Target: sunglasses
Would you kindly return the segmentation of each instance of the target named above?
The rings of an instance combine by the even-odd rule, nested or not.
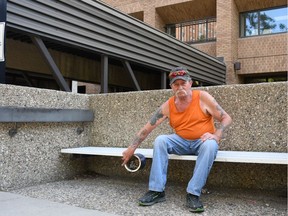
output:
[[[179,71],[176,71],[172,72],[169,74],[169,78],[173,78],[177,76],[183,76],[187,74],[187,72],[183,70]]]

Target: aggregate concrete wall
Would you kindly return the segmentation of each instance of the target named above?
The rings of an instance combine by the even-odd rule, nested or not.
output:
[[[50,182],[70,178],[86,170],[85,161],[74,161],[60,155],[60,149],[64,148],[80,146],[87,146],[89,139],[89,123],[3,123],[0,122],[0,190],[8,190],[46,182]],[[53,108],[88,109],[88,95],[75,94],[56,91],[8,85],[0,85],[0,106],[32,107],[35,108]],[[8,135],[9,130],[17,127],[17,133],[12,137]],[[84,127],[83,133],[77,134],[77,127]]]
[[[71,178],[77,175],[90,171],[105,175],[134,178],[148,181],[151,160],[148,160],[145,169],[133,174],[128,172],[122,167],[120,158],[96,156],[91,158],[84,158],[73,160],[67,155],[60,155],[60,148],[88,146],[127,147],[132,140],[136,132],[147,122],[158,107],[173,94],[170,90],[162,90],[122,93],[93,95],[86,95],[7,85],[0,85],[0,106],[9,106],[51,108],[90,109],[94,111],[95,119],[93,123],[0,123],[0,190],[8,190],[36,184]],[[225,110],[230,114],[234,121],[230,128],[226,131],[224,140],[220,144],[220,150],[234,150],[287,152],[287,82],[250,85],[237,85],[200,88],[211,93]],[[215,186],[234,187],[280,189],[287,188],[287,165],[244,164],[232,163],[215,163],[208,180],[207,185]],[[191,176],[195,162],[191,161],[170,161],[168,182],[180,182],[187,183]],[[142,144],[141,148],[152,148],[154,139],[160,134],[173,132],[167,123],[163,123],[160,127],[154,130]],[[8,133],[9,129],[17,127],[17,134],[11,138]],[[84,132],[80,134],[76,133],[78,127],[84,127]]]
[[[199,88],[207,91],[212,94],[222,107],[230,114],[233,119],[233,123],[229,129],[225,132],[225,137],[220,144],[220,150],[280,152],[287,152],[287,82],[280,83],[270,83],[250,85],[233,85]],[[90,97],[90,108],[95,110],[95,119],[94,124],[91,130],[91,145],[99,146],[128,147],[138,130],[147,122],[158,107],[173,94],[170,90],[157,90],[155,91],[150,91],[110,94],[94,95]],[[226,163],[215,163],[207,184],[227,187],[276,188],[287,188],[287,166],[283,165],[270,165]],[[90,160],[90,170],[107,175],[116,175],[143,179],[148,178],[151,161],[149,159],[145,170],[133,174],[127,173],[121,165],[121,158],[116,158],[98,157]],[[187,182],[191,177],[194,165],[194,162],[188,161],[170,161],[169,168],[170,173],[168,178],[172,181],[180,181]],[[173,133],[167,122],[162,124],[159,128],[155,129],[141,145],[142,148],[152,148],[154,139],[160,134]]]
[[[287,152],[287,82],[283,83],[279,83],[248,85],[233,85],[198,88],[197,89],[208,91],[216,99],[223,109],[227,111],[233,119],[233,123],[225,133],[225,137],[220,144],[220,150],[227,150],[264,151]],[[95,146],[105,146],[126,147],[130,144],[136,133],[151,117],[158,107],[172,95],[172,90],[154,90],[152,91],[133,92],[127,93],[103,94],[90,96],[90,108],[95,110],[95,120],[91,131],[92,143]],[[173,133],[168,122],[155,129],[141,145],[144,148],[151,148],[154,140],[159,134],[166,133]]]

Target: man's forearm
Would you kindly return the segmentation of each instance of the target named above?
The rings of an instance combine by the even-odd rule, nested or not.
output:
[[[140,145],[145,139],[148,135],[149,134],[147,130],[148,129],[143,128],[145,129],[141,129],[140,131],[135,137],[131,145],[129,146],[135,149],[139,147]]]
[[[223,116],[223,118],[221,122],[220,123],[220,124],[215,133],[215,135],[219,137],[219,139],[222,139],[223,137],[223,133],[226,128],[231,124],[232,120],[230,116],[226,114],[227,115]]]

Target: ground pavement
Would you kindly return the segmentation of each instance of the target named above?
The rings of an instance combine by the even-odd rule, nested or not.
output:
[[[13,190],[8,193],[0,192],[0,216],[25,216],[25,212],[21,214],[13,214],[9,211],[15,209],[20,210],[21,205],[17,204],[17,196],[25,207],[27,212],[40,212],[43,214],[34,214],[38,216],[59,215],[71,216],[78,215],[83,216],[94,215],[105,216],[114,215],[137,216],[148,216],[152,215],[163,216],[173,216],[177,215],[182,216],[195,215],[188,210],[185,206],[186,196],[186,185],[182,185],[168,181],[166,189],[166,201],[149,207],[138,206],[137,199],[143,195],[147,190],[147,181],[143,181],[128,179],[107,177],[98,175],[86,175],[70,180],[49,183]],[[205,208],[205,212],[197,215],[206,216],[247,216],[251,215],[260,216],[274,216],[287,216],[287,190],[277,190],[273,191],[255,190],[231,189],[224,188],[208,188],[208,193],[202,195],[201,198]],[[4,198],[5,194],[8,198],[8,200]],[[26,215],[34,216],[31,213]]]

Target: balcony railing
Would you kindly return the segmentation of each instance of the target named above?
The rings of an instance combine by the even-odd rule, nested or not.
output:
[[[216,40],[216,18],[208,18],[210,19],[199,20],[195,20],[176,24],[172,24],[166,25],[166,32],[179,40],[190,44],[193,43],[203,42],[214,41]]]

